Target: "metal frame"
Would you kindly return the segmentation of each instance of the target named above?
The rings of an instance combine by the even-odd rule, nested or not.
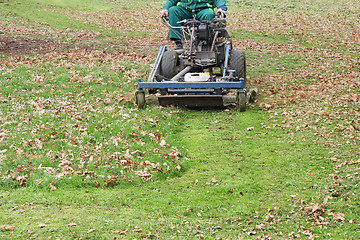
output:
[[[139,78],[138,83],[138,89],[140,90],[149,88],[150,89],[168,89],[168,93],[184,94],[189,93],[206,93],[221,94],[222,89],[238,89],[243,90],[244,88],[243,83],[245,79],[240,79],[239,82],[217,81],[219,82],[181,82],[173,81],[151,82],[142,82]]]
[[[142,82],[139,78],[138,83],[138,87],[139,89],[146,88],[155,88],[160,89],[175,88],[173,89],[190,88],[207,89],[212,88],[217,89],[226,88],[239,89],[243,89],[243,81],[245,81],[241,78],[239,82],[227,82],[223,81],[215,82],[181,82],[173,81],[151,82]]]
[[[162,57],[164,53],[167,49],[167,47],[165,46],[161,46],[156,59],[155,61],[152,69],[148,79],[148,82],[154,82],[156,73],[157,73],[161,62]]]

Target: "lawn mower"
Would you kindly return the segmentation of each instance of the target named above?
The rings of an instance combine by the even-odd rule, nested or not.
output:
[[[246,111],[247,96],[246,83],[246,63],[244,51],[233,49],[231,36],[226,27],[226,19],[219,16],[210,21],[202,21],[196,20],[195,13],[193,19],[187,19],[179,22],[182,34],[181,38],[184,45],[184,49],[170,50],[165,46],[161,46],[147,82],[138,81],[138,88],[135,93],[136,103],[140,109],[145,106],[145,89],[148,89],[149,94],[158,94],[159,104],[164,106],[173,105],[178,105],[192,107],[215,107],[232,105],[235,103],[240,112]],[[167,18],[163,18],[164,24],[177,34],[174,27],[170,25]]]

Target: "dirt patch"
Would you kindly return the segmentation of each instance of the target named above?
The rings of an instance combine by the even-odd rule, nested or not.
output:
[[[7,36],[0,36],[0,53],[3,53],[11,55],[30,54],[45,53],[49,52],[66,50],[74,47],[69,44],[65,44],[59,41],[48,39],[39,39],[23,38],[19,38]]]

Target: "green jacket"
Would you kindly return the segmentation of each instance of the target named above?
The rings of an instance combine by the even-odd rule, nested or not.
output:
[[[188,10],[198,10],[206,8],[217,8],[221,6],[225,7],[226,9],[226,0],[166,0],[168,1],[164,4],[163,9],[168,9],[173,6],[180,6]]]

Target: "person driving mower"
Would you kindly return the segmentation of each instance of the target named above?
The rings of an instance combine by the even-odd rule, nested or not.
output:
[[[170,40],[174,41],[176,46],[175,49],[182,49],[183,47],[181,39],[180,35],[182,35],[179,22],[185,19],[189,19],[193,18],[193,13],[197,14],[196,15],[196,19],[201,21],[203,20],[207,21],[211,21],[215,16],[214,8],[217,8],[217,14],[224,18],[226,17],[226,11],[227,9],[226,4],[226,0],[167,0],[160,12],[160,18],[169,17],[169,22],[173,29],[171,29],[169,34]]]

